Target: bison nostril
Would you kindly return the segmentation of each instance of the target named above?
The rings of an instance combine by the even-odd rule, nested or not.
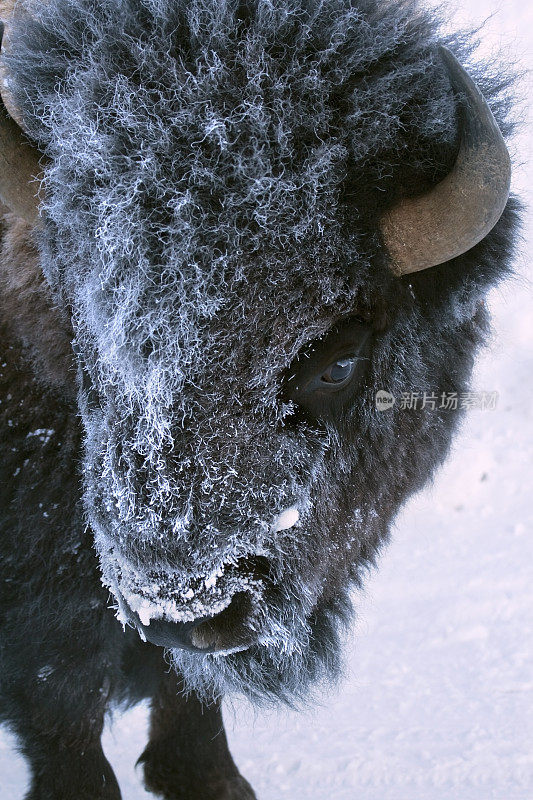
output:
[[[235,565],[235,572],[243,579],[248,579],[253,582],[265,583],[270,581],[272,577],[273,565],[267,557],[258,555],[251,555],[249,556],[240,558]]]

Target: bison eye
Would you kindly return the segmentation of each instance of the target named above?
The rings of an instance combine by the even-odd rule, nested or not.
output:
[[[370,362],[373,340],[373,327],[364,320],[352,317],[336,325],[324,337],[309,342],[298,355],[284,376],[283,385],[283,397],[294,402],[298,406],[318,418],[329,418],[338,419],[340,414],[356,401],[358,388],[364,379]]]
[[[321,381],[325,383],[334,384],[338,386],[348,382],[354,371],[356,359],[355,357],[353,358],[346,358],[340,359],[330,364],[321,376]]]

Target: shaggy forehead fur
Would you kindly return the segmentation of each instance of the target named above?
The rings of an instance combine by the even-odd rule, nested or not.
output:
[[[268,556],[280,580],[265,620],[262,647],[223,658],[174,655],[192,685],[235,685],[252,693],[294,694],[335,659],[335,624],[344,611],[346,588],[373,556],[399,503],[423,482],[446,451],[453,424],[439,414],[411,421],[392,413],[386,418],[371,410],[374,389],[462,388],[483,324],[477,301],[502,270],[483,243],[448,269],[438,267],[406,284],[391,276],[377,226],[378,212],[404,195],[423,191],[450,170],[458,143],[458,107],[436,49],[438,22],[413,3],[363,0],[221,2],[214,0],[53,0],[45,4],[29,3],[34,20],[11,34],[10,83],[28,129],[51,160],[46,172],[45,228],[40,241],[42,268],[59,302],[71,308],[79,363],[86,376],[79,400],[86,432],[84,480],[87,515],[94,530],[105,582],[149,615],[183,619],[213,605],[218,578],[223,577],[220,598],[243,587],[231,568],[237,558],[258,553]],[[356,408],[347,410],[340,426],[292,421],[294,408],[280,396],[281,376],[302,347],[352,313],[379,314],[382,322],[369,375]],[[290,532],[272,532],[276,516],[290,505],[298,505],[302,523]],[[509,211],[491,239],[503,257],[510,248]],[[495,87],[483,77],[480,84],[490,98]],[[329,575],[319,573],[316,563],[328,564]]]

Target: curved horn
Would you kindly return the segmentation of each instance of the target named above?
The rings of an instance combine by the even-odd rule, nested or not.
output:
[[[42,169],[39,162],[41,154],[24,135],[19,125],[21,121],[16,108],[6,87],[6,75],[2,64],[0,70],[0,200],[16,215],[35,225],[39,219],[39,192]],[[4,49],[7,38],[4,25],[13,12],[14,0],[0,0],[0,19],[2,23],[2,49]]]
[[[21,15],[20,10],[15,11],[16,0],[0,0],[0,27],[1,49],[2,53],[9,51],[9,31],[10,25],[16,14],[19,20]],[[9,80],[7,71],[3,63],[0,63],[0,97],[8,113],[24,131],[23,120],[8,88],[8,84]]]
[[[40,154],[38,150],[30,144],[14,121],[10,118],[4,108],[0,106],[0,198],[3,202],[14,214],[25,219],[33,225],[39,221],[39,199],[38,195],[40,184],[38,179],[43,172],[39,162]]]
[[[453,259],[470,249],[485,237],[498,221],[505,207],[509,194],[511,171],[510,159],[502,134],[490,109],[476,85],[448,48],[441,47],[440,51],[448,69],[453,88],[467,99],[460,149],[453,170],[428,193],[420,197],[402,200],[382,217],[381,224],[382,235],[391,257],[393,271],[399,276],[429,268]]]

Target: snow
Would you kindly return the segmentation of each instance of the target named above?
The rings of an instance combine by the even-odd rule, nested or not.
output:
[[[346,680],[315,709],[304,713],[281,711],[266,714],[236,700],[224,709],[230,745],[237,763],[262,800],[324,800],[530,800],[533,796],[533,617],[531,468],[533,463],[533,361],[531,339],[533,306],[527,256],[533,243],[533,224],[529,224],[517,266],[521,275],[491,296],[496,340],[478,365],[474,390],[500,393],[495,410],[471,410],[452,454],[433,486],[409,503],[395,525],[393,541],[358,599],[358,617],[352,639],[348,643]],[[140,705],[107,726],[103,745],[119,779],[124,800],[148,798],[132,765],[146,744],[146,706]],[[484,39],[498,46],[502,30],[515,56],[528,66],[533,54],[533,6],[509,0],[489,23]],[[0,766],[3,800],[17,800],[23,796],[27,775],[23,760],[14,754],[14,740],[3,730],[0,736]],[[475,0],[457,18],[481,20],[501,6],[493,0]],[[515,187],[532,200],[533,167],[522,166],[515,174]],[[533,148],[524,127],[517,149],[526,165]]]
[[[299,519],[299,512],[297,508],[293,506],[287,509],[280,514],[274,526],[274,531],[280,531],[284,530],[289,529],[294,526]]]
[[[48,444],[52,435],[55,433],[54,429],[46,429],[42,428],[31,431],[27,433],[26,438],[30,438],[34,437],[38,439],[42,444]]]

